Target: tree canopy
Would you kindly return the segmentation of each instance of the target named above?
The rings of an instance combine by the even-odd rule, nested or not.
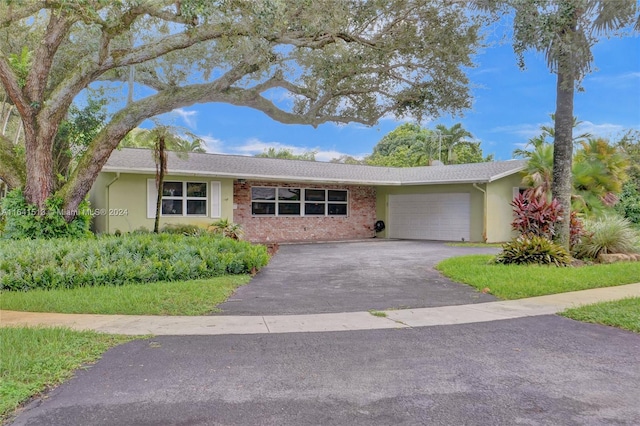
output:
[[[625,152],[620,143],[612,144],[606,139],[594,137],[588,134],[583,134],[576,139],[576,143],[580,146],[573,155],[572,164],[572,209],[588,216],[600,214],[616,204],[626,182],[630,168],[629,156]],[[524,149],[517,150],[516,154],[528,160],[527,166],[524,172],[523,182],[527,187],[534,188],[542,194],[550,196],[553,177],[553,162],[554,153],[553,144],[549,139],[553,128],[541,126],[541,134],[529,140]],[[575,126],[580,122],[574,120]]]
[[[465,68],[472,65],[471,57],[480,44],[479,25],[462,3],[439,0],[375,0],[360,2],[289,0],[221,0],[215,1],[193,0],[114,1],[82,0],[58,2],[20,2],[0,0],[0,78],[7,101],[16,109],[23,125],[26,174],[22,177],[12,161],[15,146],[12,138],[0,137],[0,178],[12,185],[21,182],[27,201],[42,208],[53,193],[63,198],[68,221],[86,195],[109,156],[125,136],[147,118],[196,103],[219,102],[258,109],[279,122],[317,126],[326,122],[374,124],[380,117],[391,114],[418,118],[460,112],[471,105]],[[107,123],[92,139],[59,189],[54,184],[53,143],[72,104],[89,86],[114,84],[123,89],[129,81],[139,95],[130,102],[111,102]]]
[[[292,150],[284,148],[278,149],[271,147],[267,148],[269,149],[265,149],[263,153],[257,154],[254,156],[265,158],[274,158],[283,159],[298,160],[315,161],[316,151],[308,151],[301,154],[294,154]]]
[[[434,130],[424,128],[414,123],[404,123],[384,136],[374,147],[372,154],[365,158],[365,164],[394,167],[409,167],[430,165],[436,160],[446,164],[459,164],[492,161],[492,156],[483,157],[479,142],[464,139],[472,137],[471,133],[464,129],[461,123],[457,123],[449,128],[443,125],[437,125]]]

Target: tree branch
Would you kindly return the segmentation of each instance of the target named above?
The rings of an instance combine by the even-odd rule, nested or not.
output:
[[[23,186],[25,182],[25,177],[24,162],[22,162],[16,157],[15,147],[10,139],[6,138],[4,135],[0,135],[0,178],[12,189]]]
[[[47,6],[47,1],[34,1],[36,0],[28,2],[21,2],[20,6],[9,4],[6,1],[0,2],[0,28],[6,27],[13,22],[31,17],[33,15]]]
[[[7,61],[7,58],[4,53],[0,49],[0,79],[6,92],[18,110],[18,111],[22,117],[32,117],[33,113],[33,109],[30,104],[24,96],[18,83],[18,79]]]
[[[62,13],[58,14],[51,13],[49,23],[43,39],[36,50],[34,56],[32,66],[27,76],[25,88],[25,92],[32,102],[42,103],[44,92],[55,54],[63,40],[67,37],[69,30],[75,21],[63,15]]]

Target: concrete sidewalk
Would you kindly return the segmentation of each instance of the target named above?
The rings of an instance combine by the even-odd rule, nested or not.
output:
[[[67,314],[0,311],[0,326],[63,326],[78,330],[91,330],[108,333],[134,335],[202,335],[291,333],[405,328],[495,321],[533,316],[555,314],[568,308],[582,305],[631,297],[640,297],[640,283],[514,300],[452,306],[382,311],[386,316],[375,316],[368,312],[356,312],[302,315],[258,316],[152,316]]]

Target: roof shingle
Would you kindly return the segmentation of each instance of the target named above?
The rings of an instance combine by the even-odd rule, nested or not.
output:
[[[285,181],[360,184],[367,185],[402,185],[464,183],[486,183],[521,171],[526,164],[526,160],[513,160],[497,162],[403,168],[357,165],[297,160],[290,160],[232,155],[189,153],[185,158],[180,158],[174,153],[169,153],[168,166],[169,173],[200,176]],[[124,148],[114,151],[103,168],[105,172],[155,173],[155,164],[150,150],[142,149]]]

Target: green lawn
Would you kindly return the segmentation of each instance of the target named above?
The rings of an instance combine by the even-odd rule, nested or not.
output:
[[[215,306],[227,299],[236,288],[247,283],[250,279],[250,275],[228,275],[209,279],[141,284],[132,284],[120,286],[103,286],[48,290],[33,290],[26,292],[5,291],[0,294],[0,309],[23,311],[98,314],[155,315],[202,315],[217,311]]]
[[[489,255],[470,255],[446,259],[435,267],[452,280],[470,285],[481,291],[486,291],[502,299],[515,299],[602,287],[621,285],[640,281],[640,262],[624,262],[605,265],[589,265],[578,267],[560,268],[551,266],[529,265],[498,265],[488,263],[495,256]]]
[[[569,309],[560,314],[564,316],[578,321],[601,324],[625,329],[633,332],[640,333],[640,297],[636,297],[619,300],[620,301],[605,302]]]
[[[98,360],[107,349],[135,338],[131,336],[121,336],[101,334],[93,332],[80,332],[62,328],[10,328],[0,328],[0,419],[6,419],[21,403],[51,387],[59,384],[72,376],[74,371],[86,364]]]

